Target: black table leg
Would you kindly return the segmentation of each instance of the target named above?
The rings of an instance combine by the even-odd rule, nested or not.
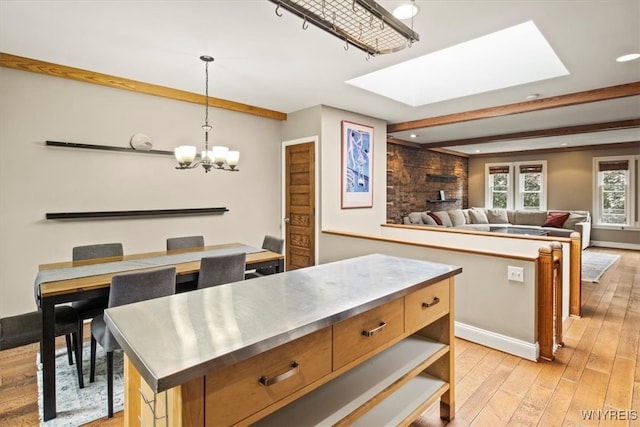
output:
[[[42,326],[41,357],[43,381],[43,402],[44,422],[56,417],[55,353],[55,305],[52,298],[43,298],[41,302],[42,314]]]
[[[284,259],[282,258],[281,257],[278,261],[276,268],[276,273],[280,273],[284,272]]]

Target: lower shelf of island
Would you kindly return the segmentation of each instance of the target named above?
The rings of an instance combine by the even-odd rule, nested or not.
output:
[[[262,427],[278,427],[290,424],[292,419],[301,425],[325,426],[340,425],[409,425],[428,407],[440,398],[449,388],[448,382],[425,373],[425,369],[444,357],[448,357],[449,346],[417,335],[412,335],[345,373],[259,421],[252,425]]]

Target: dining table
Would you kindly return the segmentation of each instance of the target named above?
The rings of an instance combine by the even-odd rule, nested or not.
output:
[[[203,248],[130,254],[122,256],[79,261],[69,261],[41,264],[34,284],[36,300],[42,314],[42,326],[41,357],[43,385],[43,419],[47,421],[56,417],[55,338],[55,305],[108,295],[112,276],[122,273],[166,266],[176,266],[176,285],[178,290],[188,291],[196,281],[200,266],[200,261],[203,257],[246,252],[246,270],[272,266],[277,274],[284,271],[284,255],[240,243],[226,243],[207,246]]]

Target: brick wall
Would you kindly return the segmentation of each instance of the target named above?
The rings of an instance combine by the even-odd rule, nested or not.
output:
[[[387,148],[387,223],[402,223],[402,217],[409,212],[430,210],[434,211],[468,207],[468,159],[463,157],[388,143]],[[439,200],[439,190],[444,190],[446,199],[456,199],[456,201],[438,202],[428,202],[428,200]]]

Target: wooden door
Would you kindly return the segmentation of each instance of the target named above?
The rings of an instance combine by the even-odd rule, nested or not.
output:
[[[286,271],[315,265],[315,175],[314,152],[314,142],[286,146],[285,154],[285,169],[286,181],[285,185],[286,201],[285,209]]]

